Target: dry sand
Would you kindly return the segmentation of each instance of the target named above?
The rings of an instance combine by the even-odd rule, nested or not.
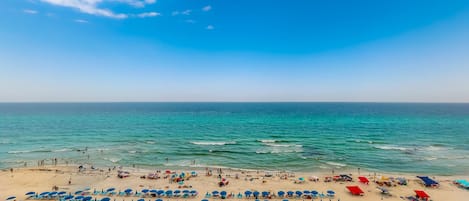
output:
[[[205,193],[215,190],[237,194],[246,190],[268,191],[291,190],[315,190],[325,193],[329,188],[337,193],[333,200],[348,201],[360,200],[365,201],[373,201],[386,200],[390,201],[404,200],[400,197],[414,195],[414,190],[424,190],[430,195],[432,200],[439,201],[456,201],[469,200],[469,190],[461,189],[451,183],[455,179],[469,179],[465,177],[445,177],[441,176],[435,177],[442,185],[438,188],[426,188],[413,176],[407,175],[385,174],[389,176],[403,176],[410,179],[407,186],[389,187],[392,196],[382,196],[377,189],[377,185],[372,182],[368,185],[357,182],[323,182],[324,176],[331,176],[324,173],[295,173],[295,177],[291,177],[284,181],[277,176],[263,177],[266,172],[246,172],[231,170],[225,170],[224,175],[229,181],[229,185],[225,187],[218,187],[218,180],[216,170],[213,170],[214,176],[205,176],[205,170],[199,171],[198,176],[186,181],[184,185],[190,185],[200,193],[196,198],[180,198],[162,199],[178,201],[193,200],[199,201],[204,198]],[[0,171],[0,200],[4,200],[10,196],[17,196],[17,200],[25,200],[24,194],[29,191],[41,192],[46,191],[51,191],[53,186],[58,186],[60,191],[74,192],[88,187],[99,190],[114,187],[118,190],[130,189],[139,190],[146,188],[151,189],[170,189],[174,190],[178,188],[178,183],[169,183],[168,179],[162,179],[152,180],[139,177],[153,171],[138,169],[130,169],[131,176],[123,179],[117,178],[117,171],[97,170],[78,172],[77,166],[49,166],[38,168],[26,168],[14,169],[13,174],[8,170]],[[364,196],[353,196],[346,189],[346,185],[357,185],[365,192]],[[318,182],[307,181],[302,184],[295,184],[294,179],[300,177],[308,178],[313,175],[319,176],[322,181]],[[114,196],[112,200],[120,201],[124,200],[129,201],[139,199],[135,197],[124,197]],[[372,180],[373,178],[370,173],[361,173]],[[239,174],[239,179],[235,179],[235,174]],[[357,175],[353,175],[353,179],[357,180]],[[67,184],[71,177],[71,185]],[[289,200],[304,200],[293,198]]]

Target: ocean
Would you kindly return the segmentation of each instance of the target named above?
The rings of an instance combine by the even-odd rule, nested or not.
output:
[[[37,160],[45,159],[49,165],[52,158],[58,158],[59,163],[92,164],[99,166],[132,166],[152,168],[169,168],[222,167],[249,169],[302,171],[308,172],[337,170],[337,172],[359,168],[372,171],[450,175],[469,174],[469,104],[385,103],[0,103],[0,168],[16,167],[37,165]]]

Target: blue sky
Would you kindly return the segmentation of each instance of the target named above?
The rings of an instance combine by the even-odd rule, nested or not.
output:
[[[374,1],[340,1],[298,0],[292,1],[264,0],[1,0],[0,6],[0,102],[28,101],[374,101],[397,102],[469,102],[469,0],[438,1],[418,0]]]

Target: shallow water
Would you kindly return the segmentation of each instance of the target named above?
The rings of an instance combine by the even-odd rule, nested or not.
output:
[[[0,107],[0,168],[19,166],[26,162],[30,165],[37,165],[37,159],[59,158],[59,162],[66,160],[75,163],[90,163],[102,165],[172,166],[180,167],[197,166],[219,166],[237,168],[306,171],[353,168],[360,167],[364,169],[397,172],[440,174],[463,174],[469,171],[469,104],[401,104],[379,103],[23,103],[2,103]]]

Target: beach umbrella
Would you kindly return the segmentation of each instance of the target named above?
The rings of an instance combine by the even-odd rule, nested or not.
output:
[[[148,193],[150,191],[148,189],[144,189],[140,191],[143,193]]]
[[[40,196],[44,196],[49,195],[49,192],[42,192],[40,195]]]
[[[35,195],[36,193],[31,191],[31,192],[26,193],[25,195]]]
[[[66,196],[65,195],[64,200],[68,200],[73,198],[75,196],[68,195],[70,196]]]
[[[12,197],[9,197],[5,200],[12,200],[17,198],[14,196],[10,196]]]
[[[283,201],[290,201],[288,199],[284,199]]]
[[[254,196],[258,196],[260,193],[258,191],[254,191],[253,194]]]
[[[50,191],[49,196],[54,196],[58,193],[56,192],[51,192]]]
[[[313,190],[312,192],[311,190],[311,194],[316,195],[318,195],[318,191]]]
[[[298,194],[296,195],[301,196],[303,193],[300,191],[296,191],[295,194]]]
[[[86,187],[82,190],[84,191],[88,191],[92,188],[89,187]]]
[[[87,196],[82,199],[85,201],[89,201],[93,198],[91,196]]]
[[[327,190],[327,193],[332,195],[336,193],[335,192],[331,190]]]
[[[163,190],[158,190],[157,193],[159,195],[161,195],[165,193],[165,191]]]
[[[287,195],[291,196],[295,193],[293,191],[289,191],[288,190]]]
[[[312,193],[310,191],[306,190],[305,191],[304,189],[303,194],[307,194],[305,195]]]
[[[129,194],[134,190],[131,189],[127,189],[123,191],[127,194]]]
[[[184,190],[181,192],[186,194],[190,192],[189,190]]]
[[[84,196],[79,196],[75,197],[75,200],[80,200],[84,198]]]
[[[115,190],[115,188],[110,188],[106,190],[106,192],[110,192]]]
[[[76,195],[83,193],[83,191],[76,191],[75,194]]]
[[[263,197],[267,197],[269,194],[269,192],[263,191],[262,194]]]
[[[214,194],[219,194],[219,191],[212,191],[212,194],[216,195]]]
[[[143,199],[139,199],[136,201],[146,201]]]
[[[61,192],[56,193],[59,195],[65,195],[67,193],[65,191],[61,191]]]
[[[164,193],[168,195],[174,194],[173,193],[173,191],[172,190],[168,190]]]
[[[208,201],[208,199],[203,199],[200,201]]]
[[[221,190],[220,195],[225,196],[227,195],[227,192],[226,191],[222,191]]]
[[[182,192],[180,190],[176,190],[175,189],[174,194],[180,194]]]
[[[249,196],[253,193],[250,191],[245,191],[245,195],[247,196]]]
[[[285,192],[283,191],[278,191],[277,195],[278,193],[278,196],[284,196],[285,194]]]
[[[154,201],[164,201],[161,199],[157,199]]]
[[[102,198],[101,201],[110,201],[110,198],[108,197],[104,197],[106,198]]]

